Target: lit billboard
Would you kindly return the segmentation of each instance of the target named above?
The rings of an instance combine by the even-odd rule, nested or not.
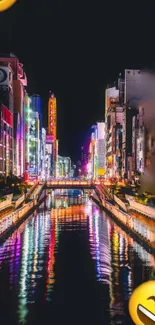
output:
[[[54,139],[54,136],[52,135],[46,135],[46,143],[53,143]]]
[[[111,106],[111,102],[113,101],[117,101],[115,102],[119,101],[119,91],[120,90],[116,89],[116,87],[111,87],[113,88],[107,88],[105,92],[105,116],[107,113],[107,109]]]
[[[98,139],[104,139],[105,137],[105,123],[103,122],[98,122],[97,125]]]
[[[99,139],[98,142],[98,176],[103,176],[105,173],[105,140],[103,139]]]
[[[1,108],[2,106],[3,118],[4,122],[10,126],[11,127],[13,127],[13,115],[2,103]]]
[[[53,95],[49,98],[48,107],[48,134],[52,136],[53,136],[53,141],[56,141],[56,128],[57,118],[56,103],[56,99]]]

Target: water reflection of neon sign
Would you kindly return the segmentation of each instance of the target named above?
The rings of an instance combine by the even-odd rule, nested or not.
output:
[[[50,301],[52,297],[51,298],[51,293],[53,289],[53,286],[55,282],[55,276],[53,266],[54,268],[55,258],[55,247],[57,242],[58,234],[58,221],[57,217],[53,218],[52,219],[52,229],[51,233],[49,249],[48,254],[47,274],[46,287],[46,291],[45,295],[47,300]]]

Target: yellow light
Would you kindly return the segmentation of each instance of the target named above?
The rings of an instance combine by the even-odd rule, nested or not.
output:
[[[15,4],[16,0],[1,0],[0,3],[0,12],[4,11],[8,9],[13,5]]]

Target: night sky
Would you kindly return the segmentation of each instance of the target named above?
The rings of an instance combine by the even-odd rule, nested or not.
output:
[[[42,96],[44,104],[44,126],[47,126],[47,105],[48,91],[52,90],[56,95],[58,103],[58,137],[60,141],[60,155],[70,155],[74,160],[78,158],[79,148],[83,143],[89,132],[91,125],[104,119],[104,90],[107,84],[114,81],[119,72],[126,68],[143,68],[155,66],[155,6],[154,1],[104,1],[49,0],[18,0],[16,4],[6,12],[0,14],[0,53],[14,52],[24,65],[28,81],[27,91],[31,94],[38,93]]]

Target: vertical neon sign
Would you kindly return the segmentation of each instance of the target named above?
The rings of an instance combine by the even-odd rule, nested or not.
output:
[[[50,99],[49,97],[48,108],[48,134],[53,136],[53,140],[56,141],[56,130],[57,118],[56,101],[56,97],[55,99],[54,95],[51,95]]]

